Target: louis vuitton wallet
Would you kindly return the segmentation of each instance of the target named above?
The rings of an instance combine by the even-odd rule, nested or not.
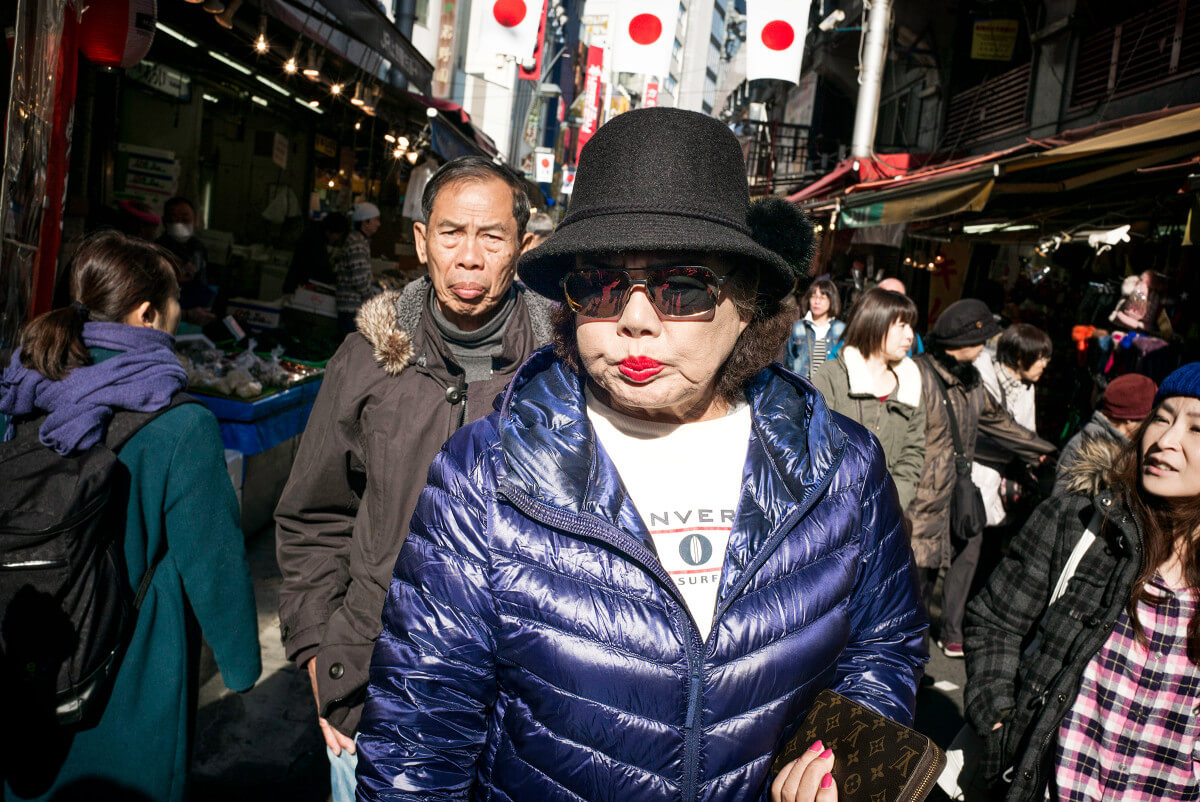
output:
[[[794,736],[783,748],[772,764],[771,777],[777,775],[787,763],[797,758],[818,739],[833,750],[835,760],[833,772],[840,802],[920,802],[930,793],[946,763],[944,754],[930,739],[830,690],[824,690],[817,695],[810,710]]]

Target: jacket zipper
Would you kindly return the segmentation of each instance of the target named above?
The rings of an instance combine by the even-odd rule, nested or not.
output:
[[[777,528],[777,532],[759,552],[715,612],[708,642],[700,643],[698,629],[683,598],[656,556],[639,544],[629,544],[605,531],[614,527],[559,511],[540,502],[508,483],[503,483],[498,493],[510,500],[524,515],[578,535],[597,538],[628,553],[667,588],[683,612],[682,618],[688,633],[687,658],[689,673],[689,691],[688,710],[685,722],[684,769],[681,796],[685,802],[696,799],[698,794],[698,764],[701,727],[700,716],[703,682],[703,661],[714,636],[717,622],[731,603],[741,592],[798,520],[806,514],[831,483],[844,457],[845,444],[844,440],[821,482]],[[751,422],[761,442],[764,436],[755,420]]]
[[[538,501],[509,483],[503,482],[497,493],[506,498],[526,516],[557,528],[580,536],[598,539],[630,555],[666,588],[679,607],[687,636],[686,651],[689,681],[689,695],[685,726],[684,770],[681,787],[682,797],[685,802],[696,799],[698,785],[697,772],[703,680],[703,645],[700,641],[698,629],[683,598],[656,556],[643,546],[612,535],[618,531],[610,525],[558,510]]]

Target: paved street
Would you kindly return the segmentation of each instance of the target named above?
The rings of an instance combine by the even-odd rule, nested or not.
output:
[[[231,692],[224,687],[207,649],[202,664],[194,763],[192,802],[235,802],[285,798],[292,802],[325,802],[329,793],[328,766],[316,722],[308,677],[284,659],[277,616],[279,577],[274,554],[273,530],[267,529],[250,539],[247,545],[255,586],[263,660],[263,675],[255,687],[244,695]],[[945,748],[962,723],[963,661],[946,659],[933,645],[927,680],[918,697],[917,727]],[[931,799],[939,799],[938,790]]]

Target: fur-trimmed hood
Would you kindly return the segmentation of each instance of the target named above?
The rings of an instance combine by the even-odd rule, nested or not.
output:
[[[426,309],[426,300],[431,287],[431,279],[426,275],[412,282],[400,291],[386,291],[365,302],[356,315],[358,330],[373,347],[376,361],[388,375],[398,375],[417,357],[413,342]],[[551,320],[552,302],[518,285],[517,292],[527,311],[534,337],[539,344],[550,343],[553,331]]]
[[[1081,441],[1074,460],[1064,471],[1067,492],[1091,496],[1111,486],[1111,471],[1122,451],[1122,444],[1110,438],[1104,437],[1084,437]]]
[[[921,379],[920,370],[910,358],[904,357],[893,369],[898,381],[897,388],[891,396],[898,402],[910,407],[917,407],[921,402]],[[865,359],[858,349],[848,345],[843,347],[840,353],[846,368],[849,382],[849,391],[852,396],[874,396],[870,378]]]

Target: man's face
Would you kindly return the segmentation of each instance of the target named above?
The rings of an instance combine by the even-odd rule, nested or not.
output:
[[[379,229],[381,225],[381,218],[377,216],[360,223],[360,231],[368,238],[374,235]]]
[[[439,306],[450,322],[465,331],[475,330],[488,321],[511,288],[522,239],[513,212],[513,193],[511,188],[498,177],[483,180],[465,179],[446,184],[438,191],[427,223],[414,222],[414,235],[418,259],[427,266]]]
[[[163,220],[164,225],[175,223],[183,223],[194,226],[195,222],[195,213],[191,206],[187,203],[176,203],[164,211]]]

